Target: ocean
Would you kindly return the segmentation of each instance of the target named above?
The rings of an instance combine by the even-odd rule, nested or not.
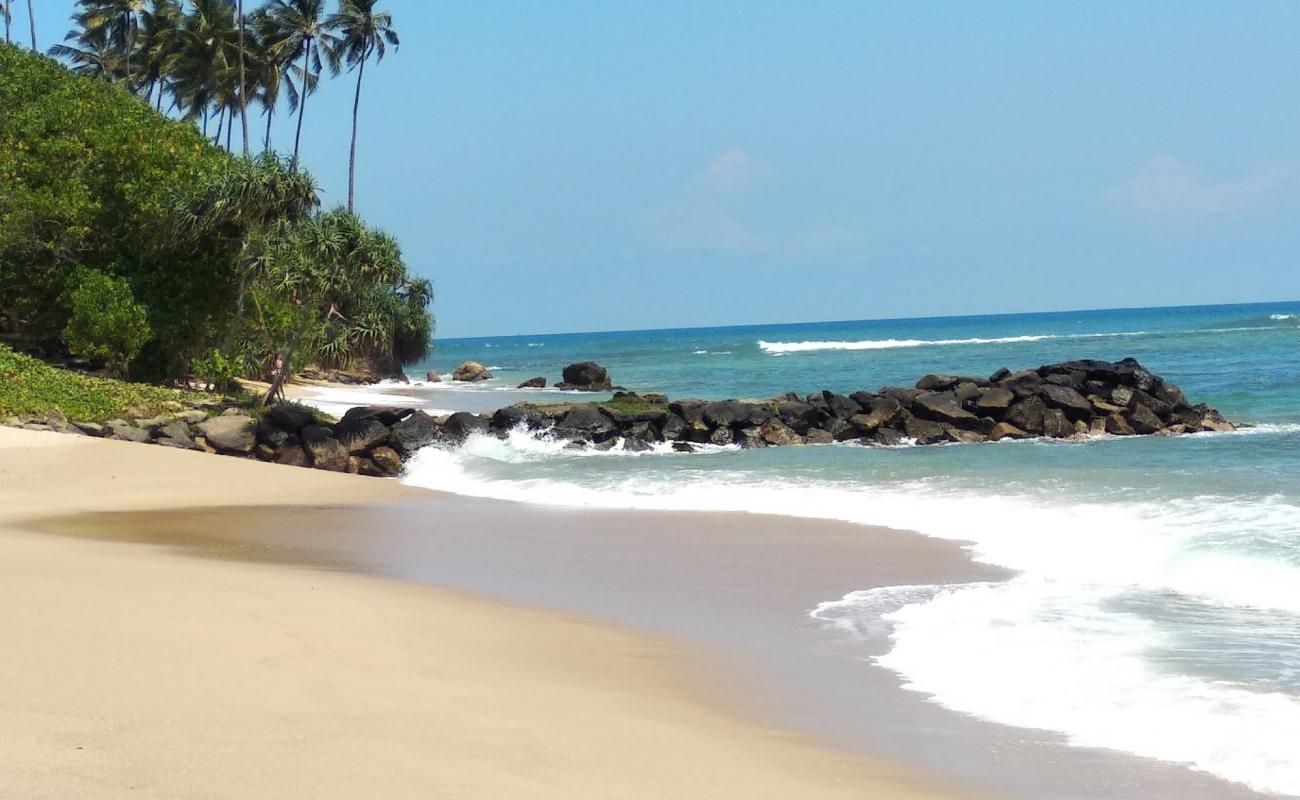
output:
[[[864,658],[897,673],[901,686],[947,708],[988,721],[1061,733],[1074,746],[1106,748],[1181,764],[1270,793],[1300,796],[1300,473],[1300,303],[1279,303],[440,340],[430,362],[409,369],[410,386],[382,387],[384,401],[402,398],[435,410],[489,410],[520,400],[572,400],[576,394],[512,388],[531,376],[555,381],[565,363],[596,359],[620,386],[683,398],[758,398],[828,389],[843,393],[911,383],[928,372],[982,375],[1070,359],[1132,357],[1247,428],[1236,432],[1183,436],[888,448],[836,445],[679,453],[584,452],[517,433],[506,440],[475,437],[456,450],[427,448],[408,464],[407,482],[462,494],[567,506],[763,512],[887,526],[969,543],[971,557],[1017,571],[1006,583],[947,586],[896,586],[831,597],[805,613],[848,643],[861,642]],[[495,379],[474,386],[419,381],[431,368],[444,375],[470,358],[490,367]],[[376,399],[375,390],[360,389],[328,398],[339,407]]]

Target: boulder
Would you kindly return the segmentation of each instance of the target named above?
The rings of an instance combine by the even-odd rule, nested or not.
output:
[[[163,436],[155,440],[156,444],[177,449],[192,450],[199,450],[198,446],[190,437],[178,438]]]
[[[776,446],[802,444],[803,440],[795,431],[779,419],[773,418],[762,424],[759,430],[760,435],[766,443]]]
[[[481,364],[475,361],[465,361],[454,370],[452,377],[453,381],[464,382],[476,382],[486,380],[492,377],[490,372]]]
[[[349,465],[349,454],[344,446],[332,436],[329,429],[321,425],[309,425],[302,429],[301,434],[303,447],[311,463],[315,468],[339,472],[346,472]]]
[[[390,431],[390,444],[399,452],[410,456],[420,449],[433,443],[439,438],[440,429],[436,421],[423,411],[419,411],[393,425]]]
[[[516,428],[528,426],[530,411],[526,405],[516,404],[499,409],[493,413],[489,423],[489,428],[494,431],[501,432],[507,432]]]
[[[990,441],[998,441],[1005,439],[1021,440],[1030,438],[1029,434],[1022,430],[1006,422],[999,422],[993,428],[989,436]]]
[[[430,370],[426,372],[425,380],[429,383],[438,383],[442,382],[442,376],[435,370]]]
[[[662,433],[664,439],[671,441],[676,441],[684,438],[687,434],[689,426],[684,419],[675,414],[669,414],[663,422]]]
[[[1044,383],[1041,388],[1042,395],[1048,403],[1060,409],[1073,420],[1078,419],[1091,418],[1093,411],[1092,404],[1081,394],[1073,388],[1052,383]]]
[[[352,407],[345,413],[340,421],[340,425],[349,425],[373,419],[385,426],[390,426],[415,413],[417,409],[412,407],[377,405]]]
[[[243,454],[251,453],[256,443],[256,421],[245,415],[223,415],[198,423],[197,429],[209,445],[219,451]]]
[[[728,400],[711,403],[704,408],[703,418],[710,426],[722,426],[745,425],[755,422],[761,422],[761,420],[752,420],[753,412],[753,407],[748,404],[735,400]]]
[[[805,437],[806,444],[830,444],[834,442],[833,436],[827,431],[823,429],[814,427],[809,430]]]
[[[925,392],[923,390],[912,388],[911,389],[895,387],[883,387],[879,393],[882,397],[891,398],[899,402],[901,406],[905,408],[909,407],[916,398]]]
[[[672,448],[674,452],[693,453],[696,451],[694,446],[691,443],[682,441],[673,442]]]
[[[955,427],[950,427],[947,431],[948,440],[955,443],[966,444],[981,443],[987,441],[988,437],[983,433],[976,431],[966,430]]]
[[[940,374],[927,374],[917,381],[915,385],[916,389],[924,391],[943,391],[954,388],[963,380],[956,376]]]
[[[982,388],[974,404],[977,412],[992,416],[1001,416],[1015,399],[1014,393],[1006,388],[996,387]]]
[[[893,428],[886,427],[876,430],[873,437],[872,442],[881,446],[894,447],[900,446],[906,444],[906,436],[903,432]]]
[[[1126,358],[1114,365],[1115,372],[1118,376],[1118,383],[1149,393],[1153,391],[1158,385],[1158,379],[1133,358]]]
[[[846,441],[859,438],[861,434],[846,420],[840,417],[831,417],[825,424],[825,430],[829,433],[835,441]]]
[[[617,436],[618,430],[612,419],[600,411],[597,407],[590,405],[576,405],[556,424],[556,433],[566,438],[580,438],[596,443],[607,441]]]
[[[998,385],[1013,392],[1019,398],[1024,399],[1036,395],[1042,383],[1042,377],[1034,370],[1025,370],[1013,374],[1001,380]]]
[[[315,414],[311,408],[291,403],[282,402],[266,410],[263,416],[263,420],[289,433],[296,433],[306,426],[315,422]]]
[[[1031,396],[1015,403],[1008,408],[1004,418],[1006,422],[1030,434],[1041,435],[1043,431],[1044,419],[1047,410],[1043,401],[1036,396]]]
[[[1119,436],[1124,436],[1135,435],[1135,431],[1126,419],[1119,414],[1112,414],[1105,418],[1105,429],[1108,434]]]
[[[951,426],[945,423],[909,415],[904,422],[904,430],[908,437],[912,438],[917,444],[933,444],[947,440],[947,431]]]
[[[830,416],[828,410],[813,404],[798,400],[780,402],[775,411],[782,421],[797,433],[805,436],[810,429],[822,425]]]
[[[335,426],[334,435],[349,453],[355,455],[362,454],[380,445],[387,444],[390,438],[390,429],[386,426],[376,417],[365,417],[357,420],[344,421]]]
[[[1140,404],[1135,404],[1125,417],[1135,433],[1144,435],[1156,433],[1164,426],[1161,420],[1150,408]]]
[[[167,438],[192,445],[191,433],[188,425],[181,421],[177,420],[169,423],[163,426],[155,432],[161,437]]]
[[[1133,404],[1135,392],[1132,388],[1124,386],[1117,386],[1111,392],[1111,399],[1114,404],[1122,408],[1126,408]]]
[[[595,362],[588,361],[571,364],[565,367],[562,372],[562,381],[558,386],[562,389],[590,391],[610,391],[613,387],[607,371]]]
[[[674,401],[668,405],[670,412],[682,418],[688,425],[702,420],[705,408],[710,404],[706,401],[698,400]]]
[[[828,391],[823,391],[822,397],[830,414],[835,417],[846,419],[862,411],[862,407],[851,398]]]
[[[109,434],[109,430],[104,426],[96,423],[88,422],[83,422],[77,421],[72,424],[80,429],[82,433],[92,437],[101,438]]]
[[[259,460],[266,462],[274,461],[277,455],[277,451],[268,445],[260,443],[254,449],[254,456]]]
[[[956,424],[973,423],[976,418],[974,414],[962,408],[954,394],[947,392],[926,394],[917,397],[912,406],[912,411],[915,415],[931,420]]]
[[[519,384],[517,388],[522,389],[536,389],[545,388],[547,384],[547,381],[545,377],[533,377]]]
[[[887,396],[878,396],[866,414],[866,419],[854,424],[858,424],[863,430],[874,430],[883,426],[887,426],[898,419],[902,412],[902,406],[898,398]]]
[[[1012,375],[1011,371],[1005,367],[1001,367],[989,376],[987,382],[990,384],[996,384]]]
[[[1050,408],[1045,411],[1043,421],[1043,436],[1050,438],[1067,438],[1076,432],[1074,427],[1063,410],[1058,408]]]
[[[456,442],[462,442],[472,434],[489,432],[489,420],[484,417],[467,412],[456,412],[449,416],[443,424],[443,430],[450,439]]]
[[[953,389],[953,393],[959,403],[964,404],[974,400],[980,396],[981,390],[979,386],[974,382],[970,381],[966,381],[959,384]]]
[[[849,395],[849,399],[858,404],[859,408],[865,411],[871,409],[879,398],[878,394],[868,391],[858,391]]]
[[[709,436],[709,443],[714,445],[723,446],[733,444],[734,438],[731,428],[725,426],[721,426],[714,429]]]
[[[301,445],[294,444],[288,445],[280,449],[275,460],[277,464],[304,467],[309,466],[309,461],[306,453],[304,449]]]

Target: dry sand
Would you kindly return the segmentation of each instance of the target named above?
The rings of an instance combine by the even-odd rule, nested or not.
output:
[[[908,798],[957,796],[892,763],[851,756],[735,717],[705,699],[693,656],[670,643],[569,617],[491,603],[468,595],[378,578],[257,562],[188,558],[172,550],[31,533],[31,520],[76,512],[292,503],[314,505],[395,502],[427,494],[388,482],[122,443],[0,428],[0,798],[415,798]]]

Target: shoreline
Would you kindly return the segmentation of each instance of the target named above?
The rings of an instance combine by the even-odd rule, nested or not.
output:
[[[0,620],[6,640],[26,645],[0,666],[0,731],[10,743],[0,783],[21,797],[116,797],[128,789],[141,796],[244,797],[277,792],[320,797],[390,796],[521,797],[571,797],[611,788],[630,798],[768,796],[913,798],[963,796],[922,772],[812,744],[805,737],[746,722],[705,700],[693,654],[665,641],[566,615],[489,602],[455,591],[339,572],[185,557],[165,547],[130,548],[29,532],[30,521],[50,512],[156,511],[164,518],[178,507],[301,503],[399,503],[430,494],[387,482],[112,442],[8,430],[0,432],[4,511],[0,513],[1,603],[24,611]],[[207,515],[208,524],[223,525],[224,513]]]

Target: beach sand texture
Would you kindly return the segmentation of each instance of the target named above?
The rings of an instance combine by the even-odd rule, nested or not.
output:
[[[78,512],[268,504],[360,504],[429,496],[399,484],[109,441],[0,429],[0,708],[0,798],[431,798],[957,797],[925,776],[885,762],[845,754],[739,719],[705,700],[689,654],[671,643],[574,618],[487,602],[465,594],[366,576],[256,562],[188,558],[172,550],[31,533],[26,521]]]

